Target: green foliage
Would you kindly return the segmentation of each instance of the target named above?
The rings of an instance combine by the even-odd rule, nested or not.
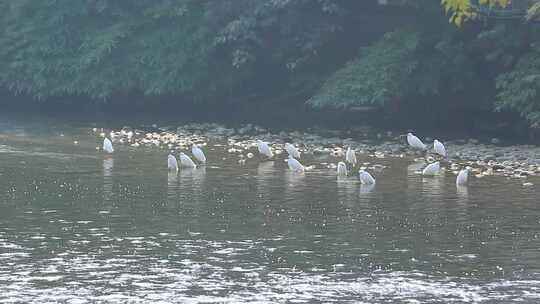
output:
[[[313,105],[319,107],[325,106],[344,107],[352,105],[373,105],[382,106],[394,100],[409,99],[414,99],[418,97],[432,97],[444,94],[451,94],[466,90],[468,82],[478,76],[471,59],[467,55],[464,43],[456,39],[453,31],[437,32],[420,31],[409,29],[387,33],[377,42],[363,50],[356,59],[343,67],[327,80],[316,95],[308,101]]]
[[[384,106],[395,101],[402,103],[415,102],[419,100],[427,106],[431,104],[440,109],[456,106],[464,108],[506,110],[518,112],[534,126],[540,126],[540,105],[538,99],[540,92],[540,52],[537,48],[540,38],[540,26],[536,24],[525,24],[511,20],[501,20],[457,29],[451,25],[438,23],[433,17],[438,15],[434,11],[425,9],[415,22],[409,22],[409,29],[389,32],[376,42],[363,49],[356,59],[346,64],[324,82],[321,88],[308,102],[315,106],[346,107],[356,105],[369,105]]]
[[[539,122],[536,71],[539,59],[534,45],[540,41],[539,24],[510,20],[480,20],[472,15],[466,16],[470,1],[441,1],[423,0],[388,0],[384,6],[373,0],[228,0],[212,1],[190,0],[20,0],[14,1],[0,0],[0,66],[0,88],[50,103],[61,97],[68,97],[75,102],[113,102],[123,96],[169,97],[178,101],[243,102],[273,100],[302,103],[308,98],[311,105],[344,108],[354,105],[370,105],[386,107],[394,101],[423,103],[441,109],[449,105],[503,109],[519,112],[533,124]],[[474,0],[489,7],[515,6],[517,2]],[[444,8],[453,14],[452,21],[461,25],[463,18],[473,18],[458,29],[449,23]],[[536,19],[538,4],[529,10],[531,20]]]
[[[497,110],[510,110],[518,112],[524,117],[535,127],[540,127],[540,47],[536,46],[520,59],[512,70],[497,77],[497,88],[499,92],[497,96]]]
[[[410,77],[418,65],[418,59],[414,56],[419,44],[418,34],[411,31],[396,31],[385,34],[382,39],[371,46],[364,48],[361,52],[358,59],[348,63],[325,82],[318,94],[308,101],[315,106],[328,106],[343,107],[353,104],[371,104],[382,105],[390,99],[406,95],[409,90],[406,79]]]
[[[200,67],[207,51],[204,46],[210,44],[212,37],[209,31],[196,26],[195,20],[202,17],[200,12],[201,8],[186,1],[179,1],[174,5],[168,1],[168,8],[173,11],[189,10],[189,15],[175,16],[154,14],[148,17],[149,9],[159,7],[149,1],[132,1],[130,6],[124,7],[117,1],[40,1],[38,6],[35,1],[22,0],[12,3],[5,14],[4,24],[7,33],[0,38],[0,44],[4,46],[0,52],[0,60],[5,68],[0,75],[1,83],[17,93],[32,94],[39,98],[66,95],[88,95],[97,99],[105,99],[115,93],[138,89],[149,95],[162,94],[173,89],[184,92],[194,88],[196,84],[210,75]],[[160,25],[165,21],[178,29],[173,32]],[[28,23],[20,23],[10,18],[23,18]]]
[[[96,100],[109,100],[114,95],[137,92],[152,96],[173,95],[183,99],[209,99],[240,91],[245,95],[250,95],[246,89],[250,84],[268,82],[258,71],[263,70],[286,81],[291,71],[307,65],[318,49],[325,45],[340,22],[336,17],[344,12],[338,4],[353,1],[267,0],[258,1],[246,0],[201,1],[195,0],[142,0],[126,1],[104,0],[51,0],[45,1],[22,0],[18,1],[0,1],[2,18],[0,22],[4,31],[0,38],[0,62],[4,68],[0,72],[0,84],[18,94],[29,94],[41,99],[66,95],[87,95]]]
[[[480,0],[476,1],[466,0],[441,0],[441,5],[445,8],[446,12],[450,13],[449,21],[460,27],[465,20],[477,17],[477,12],[472,8],[476,3],[481,6],[487,6],[491,7],[498,6],[503,8],[508,6],[511,2],[511,0]]]

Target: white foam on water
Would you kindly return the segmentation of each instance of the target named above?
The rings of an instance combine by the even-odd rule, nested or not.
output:
[[[234,303],[302,303],[325,302],[354,303],[505,303],[540,302],[540,279],[498,279],[486,280],[430,274],[425,272],[395,271],[362,272],[345,261],[328,265],[314,264],[304,269],[285,264],[275,265],[260,253],[269,253],[260,241],[248,241],[167,240],[166,244],[157,242],[156,238],[135,236],[123,240],[109,239],[129,246],[130,250],[114,254],[89,253],[78,247],[47,257],[33,258],[22,245],[14,245],[3,239],[11,252],[0,254],[3,264],[0,269],[0,303],[12,303],[16,302],[33,303],[59,302],[70,303]],[[295,255],[317,256],[316,252],[298,249]],[[165,257],[159,252],[166,246],[175,250]],[[473,255],[464,255],[457,258],[474,259]],[[144,254],[132,252],[144,248]],[[81,240],[75,246],[85,246]],[[251,258],[258,255],[263,259]],[[97,240],[103,236],[94,236]]]
[[[504,303],[517,303],[524,300],[540,300],[540,280],[516,281],[504,280],[486,284],[472,280],[462,283],[456,278],[442,278],[431,277],[421,273],[399,272],[382,273],[368,277],[360,277],[353,279],[345,279],[326,273],[318,273],[274,271],[263,276],[253,275],[238,277],[231,277],[231,272],[251,274],[265,270],[261,268],[256,270],[238,266],[229,270],[210,264],[203,267],[196,263],[183,263],[184,268],[173,268],[157,263],[138,274],[120,271],[138,271],[124,267],[108,272],[96,270],[110,263],[92,263],[94,270],[90,276],[102,276],[114,278],[110,280],[84,280],[84,269],[78,261],[70,270],[81,284],[76,292],[68,288],[57,288],[54,296],[31,282],[36,280],[53,282],[69,278],[61,276],[32,276],[30,281],[25,281],[16,275],[8,285],[0,288],[0,301],[8,303],[15,297],[25,302],[34,303],[41,301],[65,301],[69,303],[83,303],[87,300],[115,303],[143,303],[147,301],[169,303],[241,303],[245,302],[264,303],[286,302],[295,303],[309,303],[315,301],[335,301],[345,303],[379,303],[393,301],[407,303],[453,303],[491,303],[495,301],[504,301]],[[108,291],[95,288],[104,283],[109,286]],[[6,279],[5,274],[1,273],[0,280]],[[199,295],[194,295],[192,290],[199,290]]]

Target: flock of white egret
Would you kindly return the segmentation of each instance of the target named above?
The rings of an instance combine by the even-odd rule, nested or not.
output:
[[[180,166],[187,168],[196,168],[197,166],[196,164],[189,156],[182,152],[181,151],[179,155],[180,161]],[[202,164],[206,164],[206,157],[204,153],[200,147],[195,144],[192,147],[192,153],[196,160]],[[176,157],[169,153],[168,158],[168,169],[171,171],[178,171],[179,169],[178,163]]]
[[[299,150],[293,144],[285,143],[284,147],[288,154],[286,161],[289,169],[298,173],[303,173],[309,168],[301,164],[299,160],[301,158]],[[175,156],[171,154],[168,155],[167,164],[168,162],[168,170],[173,171],[178,171],[179,167],[192,168],[196,168],[197,165],[188,154],[181,152],[179,154],[180,166]],[[357,163],[355,150],[348,147],[345,156],[345,161],[340,161],[337,165],[337,177],[345,177],[348,175],[347,162],[353,169]],[[406,134],[408,144],[411,148],[426,152],[430,149],[418,137],[411,133]],[[257,140],[257,148],[260,155],[265,158],[271,159],[275,156],[271,148],[267,142]],[[428,164],[422,171],[422,175],[427,176],[434,176],[439,174],[441,170],[440,161],[438,160]],[[375,185],[376,179],[362,167],[358,172],[358,176],[361,184],[368,185]],[[197,145],[193,143],[191,151],[194,158],[201,164],[206,164],[206,157],[202,149]],[[467,184],[468,179],[468,175],[471,170],[468,166],[464,169],[460,170],[456,178],[456,186],[463,186]],[[435,139],[433,143],[433,150],[438,157],[447,158],[447,153],[443,143]],[[106,138],[103,141],[103,150],[107,153],[114,153],[113,145],[110,139]]]
[[[411,133],[407,133],[407,142],[412,148],[424,151],[428,151],[428,146],[421,141],[418,137]],[[433,176],[439,174],[440,170],[440,164],[439,160],[429,164],[422,170],[422,175]],[[465,169],[460,170],[456,178],[456,186],[463,186],[467,184],[468,179],[468,175],[471,170],[471,168],[467,166]],[[433,149],[436,154],[446,159],[447,155],[446,149],[443,144],[443,143],[436,139],[435,139],[433,143]]]

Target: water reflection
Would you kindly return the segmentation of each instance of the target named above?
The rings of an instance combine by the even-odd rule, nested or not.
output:
[[[441,196],[442,194],[442,190],[444,183],[444,176],[445,175],[441,174],[436,176],[430,177],[422,177],[422,194],[429,198],[436,198]]]
[[[286,192],[289,193],[295,193],[304,191],[306,173],[295,172],[295,171],[290,170],[286,170],[285,173],[285,178]]]
[[[418,174],[426,165],[426,163],[424,162],[416,162],[407,166],[408,175],[418,175]]]
[[[103,159],[103,202],[111,202],[113,199],[113,173],[114,159],[110,157]]]
[[[201,199],[203,194],[206,176],[206,166],[194,168],[182,168],[179,172],[178,176],[179,180],[179,187],[178,191],[180,191],[182,196],[186,198],[190,198],[194,200]]]
[[[407,166],[407,171],[405,177],[407,181],[407,185],[406,192],[407,197],[412,198],[418,197],[418,194],[422,192],[423,190],[422,186],[423,178],[420,172],[425,166],[427,164],[424,162],[416,162]]]
[[[197,168],[191,172],[193,185],[195,190],[200,191],[202,191],[205,183],[206,177],[206,168],[207,167],[203,166]]]
[[[360,187],[360,194],[368,194],[374,191],[376,184],[361,184]]]
[[[469,190],[467,186],[457,186],[456,189],[456,193],[458,202],[460,202],[465,203],[469,201]]]
[[[284,187],[284,191],[285,200],[294,202],[296,204],[302,201],[306,198],[306,194],[310,192],[310,190],[306,189],[306,173],[302,173],[291,171],[293,170],[286,169],[284,173],[284,179],[285,183]],[[313,194],[308,194],[309,197]]]
[[[336,182],[337,186],[338,194],[340,197],[340,199],[344,199],[346,201],[355,202],[357,196],[358,190],[359,185],[360,185],[359,181],[355,178],[345,177],[338,177]]]
[[[179,194],[178,172],[174,170],[170,170],[168,171],[167,180],[167,199],[168,203],[172,206],[172,204],[177,203],[179,198],[178,194]]]
[[[273,180],[275,179],[275,175],[277,170],[274,166],[274,161],[269,161],[265,162],[260,162],[257,167],[256,182],[257,192],[260,197],[270,197],[271,195],[272,189],[271,185]]]
[[[469,190],[467,186],[466,185],[464,186],[457,186],[456,189],[456,205],[455,209],[456,215],[456,220],[461,221],[459,222],[465,223],[471,220],[470,217],[469,206],[470,208],[469,199]]]

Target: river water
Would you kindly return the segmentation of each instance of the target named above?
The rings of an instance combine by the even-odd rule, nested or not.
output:
[[[419,168],[409,159],[382,159],[377,161],[389,168],[376,173],[377,185],[373,188],[361,186],[355,178],[337,181],[334,170],[318,169],[300,175],[289,172],[281,159],[269,163],[250,158],[243,167],[221,147],[209,144],[206,151],[209,162],[205,167],[168,174],[166,168],[166,150],[117,146],[113,157],[106,157],[96,149],[100,140],[92,133],[90,124],[49,121],[0,120],[0,303],[404,303],[540,303],[540,194],[536,187],[522,187],[522,181],[497,177],[472,179],[468,188],[456,189],[453,175],[447,174],[434,178],[424,178],[414,173]],[[367,156],[358,155],[362,163]]]

